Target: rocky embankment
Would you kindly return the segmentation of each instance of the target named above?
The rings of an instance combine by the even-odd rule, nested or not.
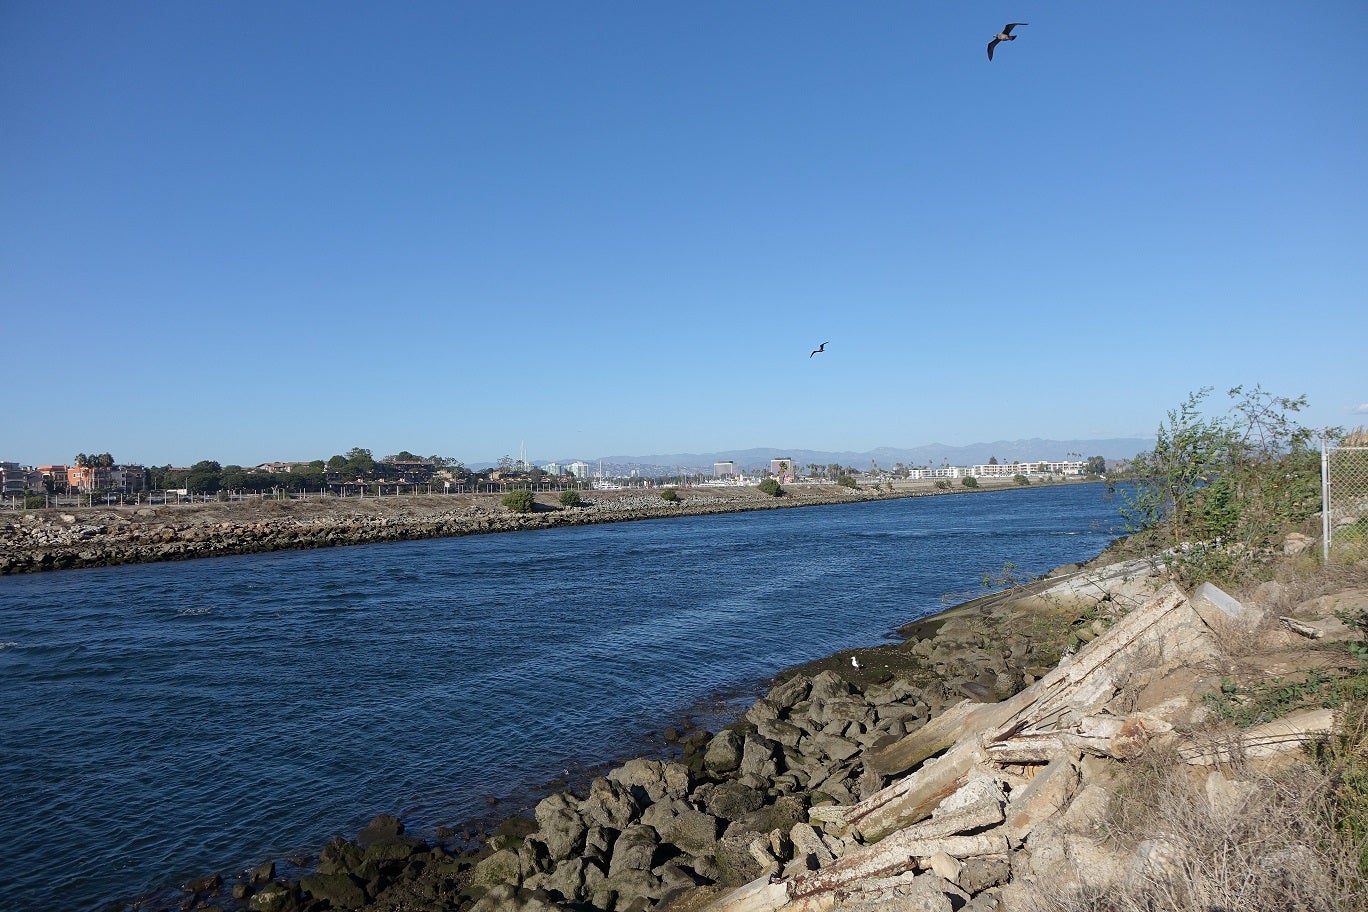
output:
[[[775,498],[748,487],[683,489],[675,502],[663,500],[657,492],[627,491],[585,492],[582,507],[561,508],[554,494],[539,494],[535,513],[515,514],[502,506],[497,494],[300,500],[251,500],[202,504],[31,511],[0,514],[0,574],[148,562],[536,529],[549,527],[828,504],[931,493],[913,490],[895,494],[853,490],[833,485],[794,486]]]
[[[1349,653],[1326,646],[1358,635],[1336,618],[1368,607],[1368,587],[1300,601],[1278,584],[1266,584],[1245,604],[1208,585],[1190,594],[1165,581],[1153,561],[1114,561],[1089,569],[1067,568],[1023,590],[976,600],[906,628],[907,641],[838,655],[786,673],[726,731],[690,735],[676,759],[633,759],[581,789],[546,796],[530,819],[507,819],[475,849],[460,852],[407,835],[394,818],[379,817],[354,840],[337,839],[323,851],[316,873],[296,880],[277,879],[269,864],[227,885],[218,877],[187,885],[186,909],[244,908],[266,912],[318,912],[329,909],[494,912],[709,910],[724,912],[1034,910],[1046,894],[1117,892],[1179,876],[1184,833],[1128,846],[1100,829],[1118,801],[1120,770],[1146,757],[1194,771],[1207,818],[1238,819],[1258,789],[1232,771],[1233,760],[1283,755],[1334,727],[1334,712],[1310,711],[1241,733],[1210,735],[1203,698],[1238,671],[1227,647],[1261,636],[1268,649],[1255,662],[1261,673],[1294,665],[1307,643],[1342,662]],[[1326,876],[1305,853],[1273,849],[1262,870],[1274,878]]]

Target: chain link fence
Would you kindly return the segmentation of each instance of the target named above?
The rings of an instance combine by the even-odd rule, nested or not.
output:
[[[1332,560],[1351,562],[1368,557],[1368,446],[1338,446],[1322,444],[1323,544],[1324,559],[1327,564]]]

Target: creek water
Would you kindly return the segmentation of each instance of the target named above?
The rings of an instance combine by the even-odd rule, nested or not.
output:
[[[395,813],[418,836],[505,807],[523,807],[563,771],[656,750],[653,733],[675,718],[711,707],[724,714],[750,698],[778,670],[846,648],[876,644],[898,626],[982,593],[980,578],[1010,562],[1024,574],[1095,556],[1112,537],[1116,510],[1098,483],[981,493],[648,521],[0,578],[0,909],[105,910],[162,906],[185,879],[315,851],[335,835],[354,835],[375,813]]]

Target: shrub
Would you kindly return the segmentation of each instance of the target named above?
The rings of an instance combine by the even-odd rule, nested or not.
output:
[[[668,502],[678,502],[680,499],[679,495],[676,489],[672,488],[666,488],[661,493],[661,498]]]
[[[559,496],[559,503],[565,507],[577,507],[581,505],[582,501],[578,490],[564,490]]]
[[[858,488],[855,479],[851,476],[846,474],[842,474],[837,477],[836,482],[837,485],[853,489]]]
[[[1017,474],[1012,477],[1015,483],[1020,486],[1026,486],[1030,484],[1029,480],[1025,475]]]
[[[25,497],[24,503],[25,509],[41,509],[47,507],[47,498],[42,495],[34,495],[30,494]]]
[[[966,488],[979,488],[978,479],[972,476],[967,476],[961,479],[962,486]]]
[[[784,492],[778,481],[772,478],[766,478],[759,483],[758,488],[759,491],[768,495],[778,497]]]
[[[1256,387],[1249,392],[1238,386],[1228,392],[1235,403],[1224,417],[1204,418],[1200,407],[1210,388],[1191,394],[1157,431],[1155,449],[1136,458],[1132,464],[1133,488],[1121,491],[1123,525],[1143,546],[1173,549],[1175,574],[1182,580],[1236,581],[1254,567],[1260,552],[1269,548],[1280,534],[1308,519],[1319,507],[1319,455],[1311,446],[1313,431],[1296,425],[1289,416],[1306,406],[1305,396],[1294,399],[1274,397]]]
[[[510,492],[502,498],[501,503],[510,510],[517,513],[530,513],[534,511],[535,503],[533,492],[528,489],[521,489]]]
[[[945,479],[941,479],[934,482],[934,487],[941,490],[948,490],[951,486],[949,481]]]

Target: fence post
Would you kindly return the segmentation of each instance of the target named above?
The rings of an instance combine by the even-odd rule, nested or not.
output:
[[[1328,567],[1330,559],[1332,522],[1331,517],[1330,486],[1328,458],[1328,440],[1323,436],[1321,442],[1322,508],[1323,565]]]

